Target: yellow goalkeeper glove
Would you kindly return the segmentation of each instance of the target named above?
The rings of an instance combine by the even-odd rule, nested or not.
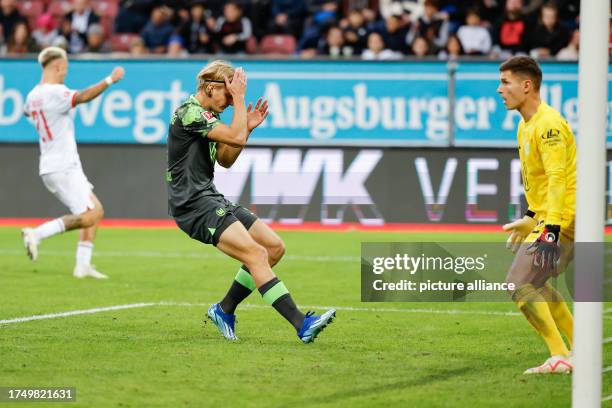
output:
[[[529,234],[533,231],[537,224],[537,221],[533,218],[534,212],[528,211],[522,219],[515,220],[514,222],[503,225],[503,230],[511,233],[506,244],[506,248],[511,250],[514,254],[517,252],[520,246]]]

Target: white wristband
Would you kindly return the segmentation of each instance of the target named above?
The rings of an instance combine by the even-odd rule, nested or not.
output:
[[[108,86],[112,85],[114,82],[111,77],[112,76],[107,76],[104,80]]]

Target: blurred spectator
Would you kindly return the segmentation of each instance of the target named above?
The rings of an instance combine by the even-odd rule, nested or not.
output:
[[[429,43],[425,38],[421,36],[417,36],[412,43],[411,48],[412,54],[417,57],[421,58],[432,54],[432,48]]]
[[[494,29],[494,42],[497,48],[496,53],[499,53],[501,58],[506,58],[509,54],[513,54],[517,52],[523,51],[523,47],[526,24],[522,12],[522,0],[506,0],[505,11],[503,16]]]
[[[105,41],[104,28],[99,24],[92,24],[89,28],[87,34],[87,47],[85,52],[94,53],[107,53],[111,52],[110,46]]]
[[[51,45],[52,46],[58,47],[63,49],[66,51],[68,51],[68,43],[65,37],[63,36],[57,36]]]
[[[305,22],[303,33],[300,39],[298,48],[300,52],[301,57],[305,58],[315,56],[317,51],[321,46],[321,43],[325,41],[325,36],[329,28],[336,24],[336,19],[337,5],[335,1],[325,0],[307,0],[307,9],[310,15]]]
[[[148,19],[154,6],[157,2],[154,0],[121,0],[118,14],[115,19],[115,33],[140,33],[148,22]]]
[[[145,55],[148,53],[144,41],[141,37],[135,37],[131,42],[129,51],[130,55],[135,56]]]
[[[69,44],[69,51],[72,53],[78,53],[83,51],[87,45],[87,31],[90,25],[95,23],[99,23],[100,19],[98,15],[94,13],[90,5],[89,0],[72,0],[72,11],[65,15],[64,19],[70,22],[70,35],[67,39]]]
[[[384,28],[380,32],[387,47],[393,51],[400,52],[404,54],[408,54],[408,46],[412,41],[410,27],[402,26],[402,21],[400,16],[392,15],[385,20]]]
[[[367,46],[368,32],[366,26],[366,22],[361,10],[352,10],[349,14],[344,27],[344,35],[345,43],[353,49],[354,54],[360,55]]]
[[[344,57],[351,57],[354,51],[352,47],[345,44],[344,40],[343,31],[339,27],[333,26],[329,28],[325,37],[325,41],[321,44],[319,49],[318,54],[323,55],[329,56],[333,58]]]
[[[367,8],[365,8],[361,10],[361,14],[362,14],[365,20],[365,25],[368,32],[373,32],[376,27],[377,18],[378,18],[377,14],[373,9]]]
[[[393,51],[385,47],[385,44],[382,36],[377,32],[371,32],[368,37],[368,44],[367,48],[362,53],[362,59],[367,60],[382,60],[399,59],[403,56],[401,53]]]
[[[175,34],[170,39],[168,44],[168,48],[167,55],[171,57],[183,57],[188,55],[188,53],[184,46],[182,36]]]
[[[423,16],[419,17],[416,28],[417,32],[417,35],[424,37],[427,41],[435,46],[439,49],[444,47],[447,43],[449,31],[448,19],[448,15],[440,12],[435,0],[426,0],[424,6],[424,12]]]
[[[503,14],[505,0],[477,0],[472,2],[472,5],[468,2],[462,2],[465,4],[465,8],[464,12],[466,12],[470,9],[474,8],[478,10],[481,16],[483,23],[487,28],[491,28],[492,23],[498,20],[499,16]]]
[[[580,8],[580,0],[557,0],[556,2],[559,12],[559,18],[564,24],[568,29],[572,30],[578,28],[578,24]]]
[[[303,29],[303,23],[306,12],[306,5],[304,0],[271,0],[271,12],[272,18],[268,29],[268,33],[273,34],[292,34],[298,39]]]
[[[307,9],[310,14],[312,18],[312,23],[316,26],[321,27],[332,24],[336,22],[338,18],[338,3],[334,0],[307,0]]]
[[[4,38],[7,43],[9,38],[10,38],[13,31],[14,27],[17,23],[27,21],[19,12],[17,8],[17,0],[0,0],[0,28],[1,26],[0,38]]]
[[[224,15],[217,20],[217,33],[219,44],[219,48],[220,52],[228,54],[245,53],[247,40],[252,36],[252,28],[250,20],[242,15],[242,9],[240,5],[234,2],[228,2],[224,7]]]
[[[552,3],[546,3],[540,11],[540,18],[539,22],[535,28],[529,31],[525,38],[525,49],[529,51],[532,56],[536,58],[554,56],[564,47],[568,44],[569,34],[566,28],[559,22],[558,15],[558,8]]]
[[[168,22],[168,14],[163,6],[157,6],[151,12],[151,18],[141,33],[145,45],[149,52],[154,53],[166,53],[169,40],[174,31],[174,27]]]
[[[51,46],[54,41],[59,35],[59,34],[55,26],[55,22],[53,16],[49,13],[43,13],[37,18],[36,23],[36,30],[32,34],[32,36],[36,42],[38,46],[42,49]]]
[[[380,0],[379,5],[379,10],[382,18],[386,20],[390,16],[403,14],[405,13],[410,15],[413,21],[416,21],[423,13],[425,0]]]
[[[211,33],[214,31],[215,23],[210,14],[205,9],[203,1],[192,2],[189,14],[189,19],[184,22],[178,30],[182,38],[184,48],[190,53],[213,53]]]
[[[572,34],[569,43],[566,47],[562,49],[555,55],[558,60],[578,60],[579,54],[579,30],[575,29]]]
[[[488,53],[491,49],[491,37],[489,32],[481,23],[479,12],[473,9],[468,12],[466,18],[466,25],[460,27],[457,33],[457,36],[466,54],[475,55],[483,55]]]
[[[39,50],[34,39],[31,37],[27,22],[23,21],[18,21],[13,27],[12,33],[7,43],[7,54],[12,55],[38,52]]]
[[[523,3],[522,13],[525,17],[526,16],[536,15],[538,10],[542,7],[546,0],[524,0]]]
[[[463,55],[464,55],[464,51],[460,41],[456,35],[449,36],[449,38],[445,48],[438,53],[438,58],[445,60],[456,60]]]

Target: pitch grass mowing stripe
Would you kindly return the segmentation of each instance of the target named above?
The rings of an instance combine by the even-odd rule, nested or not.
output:
[[[94,255],[97,257],[133,257],[156,258],[209,258],[228,259],[227,255],[217,252],[208,253],[206,252],[175,252],[153,251],[96,251]],[[318,262],[359,262],[360,258],[356,256],[319,256],[297,255],[285,255],[282,260]],[[51,256],[74,256],[74,251],[41,250],[38,255]],[[24,255],[26,250],[0,250],[0,255]]]
[[[87,309],[22,317],[0,320],[0,325],[27,322],[37,320],[52,319],[80,315],[92,314],[111,311],[158,306],[199,307],[207,308],[212,303],[197,303],[164,301],[159,302],[145,302]],[[451,309],[449,310],[424,309],[367,308],[355,307],[329,306],[309,305],[300,305],[301,308],[310,309],[329,309],[333,308],[339,311],[385,313],[389,312],[402,313],[433,314],[460,315],[478,315],[501,316],[520,316],[518,312],[481,311],[477,310],[468,311]],[[245,304],[240,306],[241,309],[269,309],[269,306],[263,305]]]

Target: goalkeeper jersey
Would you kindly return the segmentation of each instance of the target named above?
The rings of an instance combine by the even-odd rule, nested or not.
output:
[[[561,225],[573,224],[575,213],[576,189],[576,147],[573,133],[567,121],[562,117],[560,113],[542,101],[536,112],[526,123],[522,118],[519,124],[517,134],[523,181],[527,203],[530,210],[536,213],[536,219],[544,220],[546,224]]]

